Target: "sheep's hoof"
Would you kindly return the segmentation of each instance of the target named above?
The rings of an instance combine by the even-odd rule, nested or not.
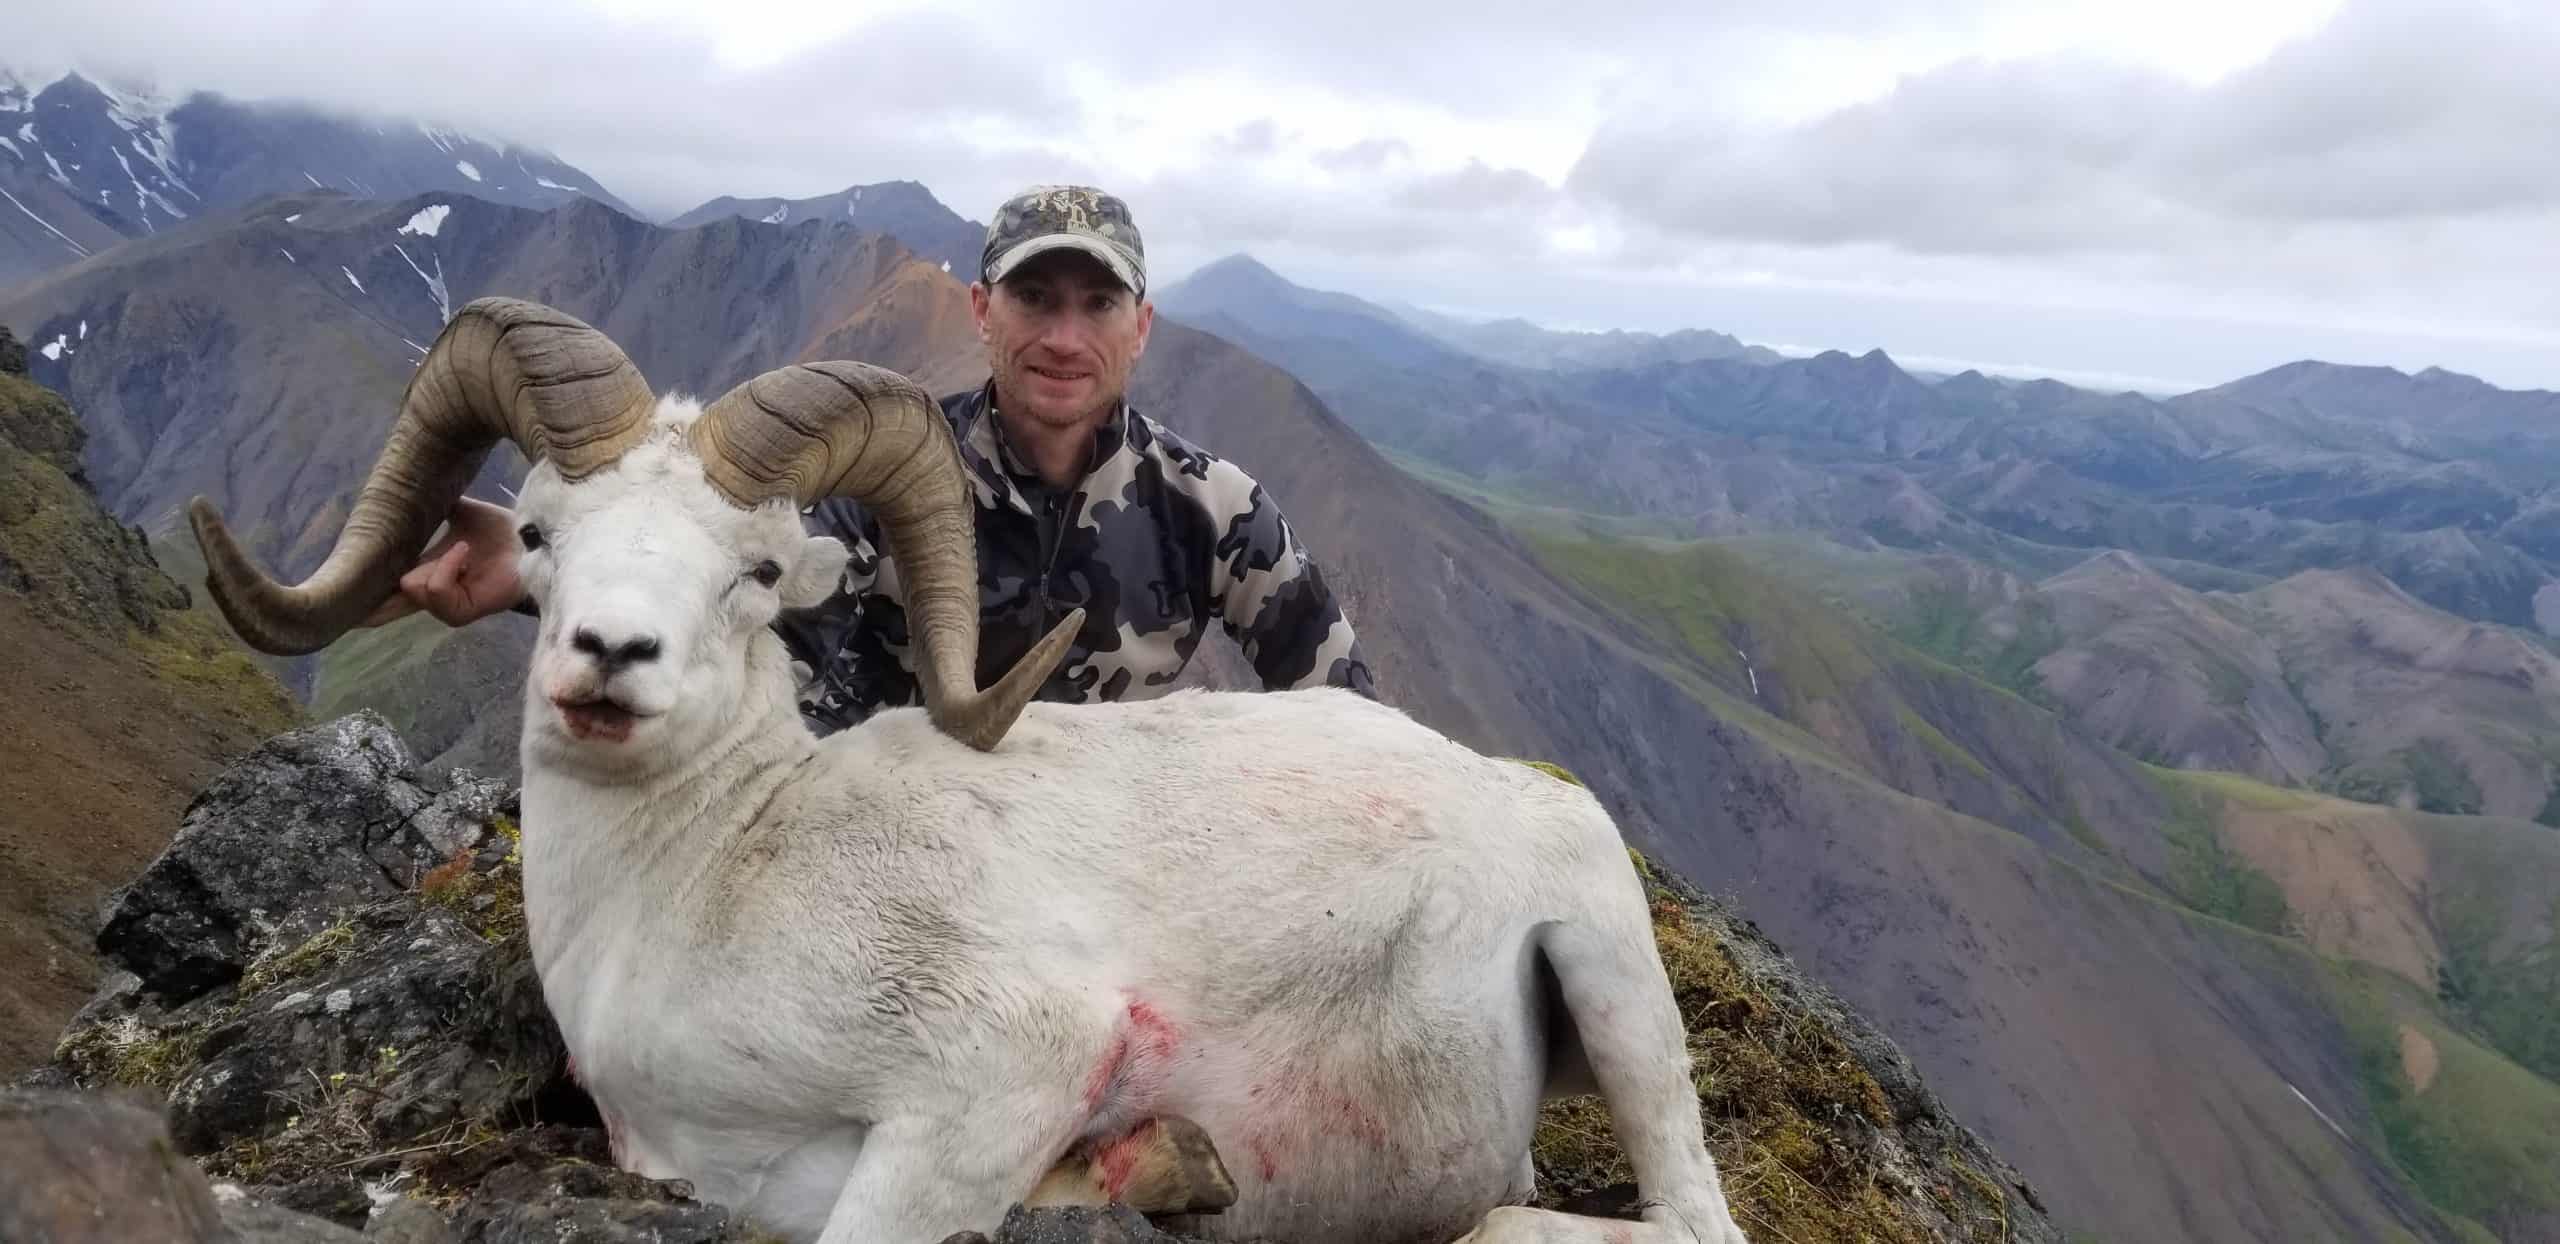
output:
[[[1205,1132],[1189,1119],[1169,1114],[1142,1121],[1126,1135],[1110,1141],[1080,1144],[1057,1163],[1024,1202],[1026,1207],[1121,1204],[1150,1216],[1218,1213],[1238,1199],[1237,1187]]]

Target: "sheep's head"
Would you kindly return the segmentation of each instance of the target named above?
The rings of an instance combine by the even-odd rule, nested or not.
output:
[[[971,500],[948,426],[923,391],[896,373],[854,362],[783,367],[753,379],[694,414],[689,402],[660,402],[622,352],[593,328],[545,306],[484,298],[457,313],[411,380],[399,417],[329,557],[302,585],[281,586],[249,562],[203,497],[189,511],[208,563],[208,589],[240,635],[266,652],[301,653],[324,647],[387,599],[498,437],[511,438],[535,464],[516,506],[520,534],[530,532],[524,573],[544,620],[527,690],[529,738],[564,757],[681,749],[732,716],[752,636],[782,607],[823,598],[843,566],[841,546],[802,535],[797,508],[825,496],[852,496],[873,511],[901,568],[929,715],[944,731],[976,748],[992,748],[1062,655],[1082,617],[1071,614],[991,689],[973,686],[977,615]]]

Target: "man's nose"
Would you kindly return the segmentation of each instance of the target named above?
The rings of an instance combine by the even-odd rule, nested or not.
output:
[[[640,632],[615,633],[612,629],[583,624],[574,631],[571,642],[573,650],[587,655],[597,662],[603,673],[609,676],[636,665],[653,661],[660,655],[661,643],[655,634]]]

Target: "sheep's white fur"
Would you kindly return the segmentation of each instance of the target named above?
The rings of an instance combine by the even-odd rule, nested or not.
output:
[[[821,742],[801,724],[774,613],[832,591],[845,555],[780,502],[741,512],[715,495],[674,430],[699,408],[667,401],[658,435],[576,485],[537,465],[516,508],[546,539],[524,564],[542,619],[524,702],[524,862],[530,937],[548,1002],[630,1169],[678,1178],[797,1241],[890,1244],[989,1230],[1072,1143],[1116,1136],[1147,1115],[1183,1115],[1203,1126],[1239,1182],[1241,1201],[1203,1227],[1228,1237],[1305,1241],[1646,1240],[1740,1244],[1699,1127],[1681,1028],[1653,943],[1642,891],[1613,823],[1587,792],[1518,764],[1477,755],[1387,707],[1338,691],[1177,695],[1122,705],[1033,705],[994,752],[976,752],[935,732],[919,709],[890,710]],[[1606,1222],[1504,1207],[1527,1194],[1527,1148],[1543,1094],[1602,1090],[1652,1207],[1643,1223]],[[556,704],[605,694],[643,714],[620,741],[572,730]],[[569,638],[583,628],[612,645],[653,638],[659,656],[609,673]],[[747,573],[768,557],[786,572],[777,590]]]

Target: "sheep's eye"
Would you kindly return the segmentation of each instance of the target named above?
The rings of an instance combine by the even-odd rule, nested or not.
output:
[[[532,523],[527,523],[519,529],[518,534],[525,550],[530,551],[541,549],[544,544],[544,537],[540,529]]]
[[[782,575],[782,568],[774,560],[766,560],[757,564],[751,572],[752,577],[763,586],[770,588],[777,584]]]

